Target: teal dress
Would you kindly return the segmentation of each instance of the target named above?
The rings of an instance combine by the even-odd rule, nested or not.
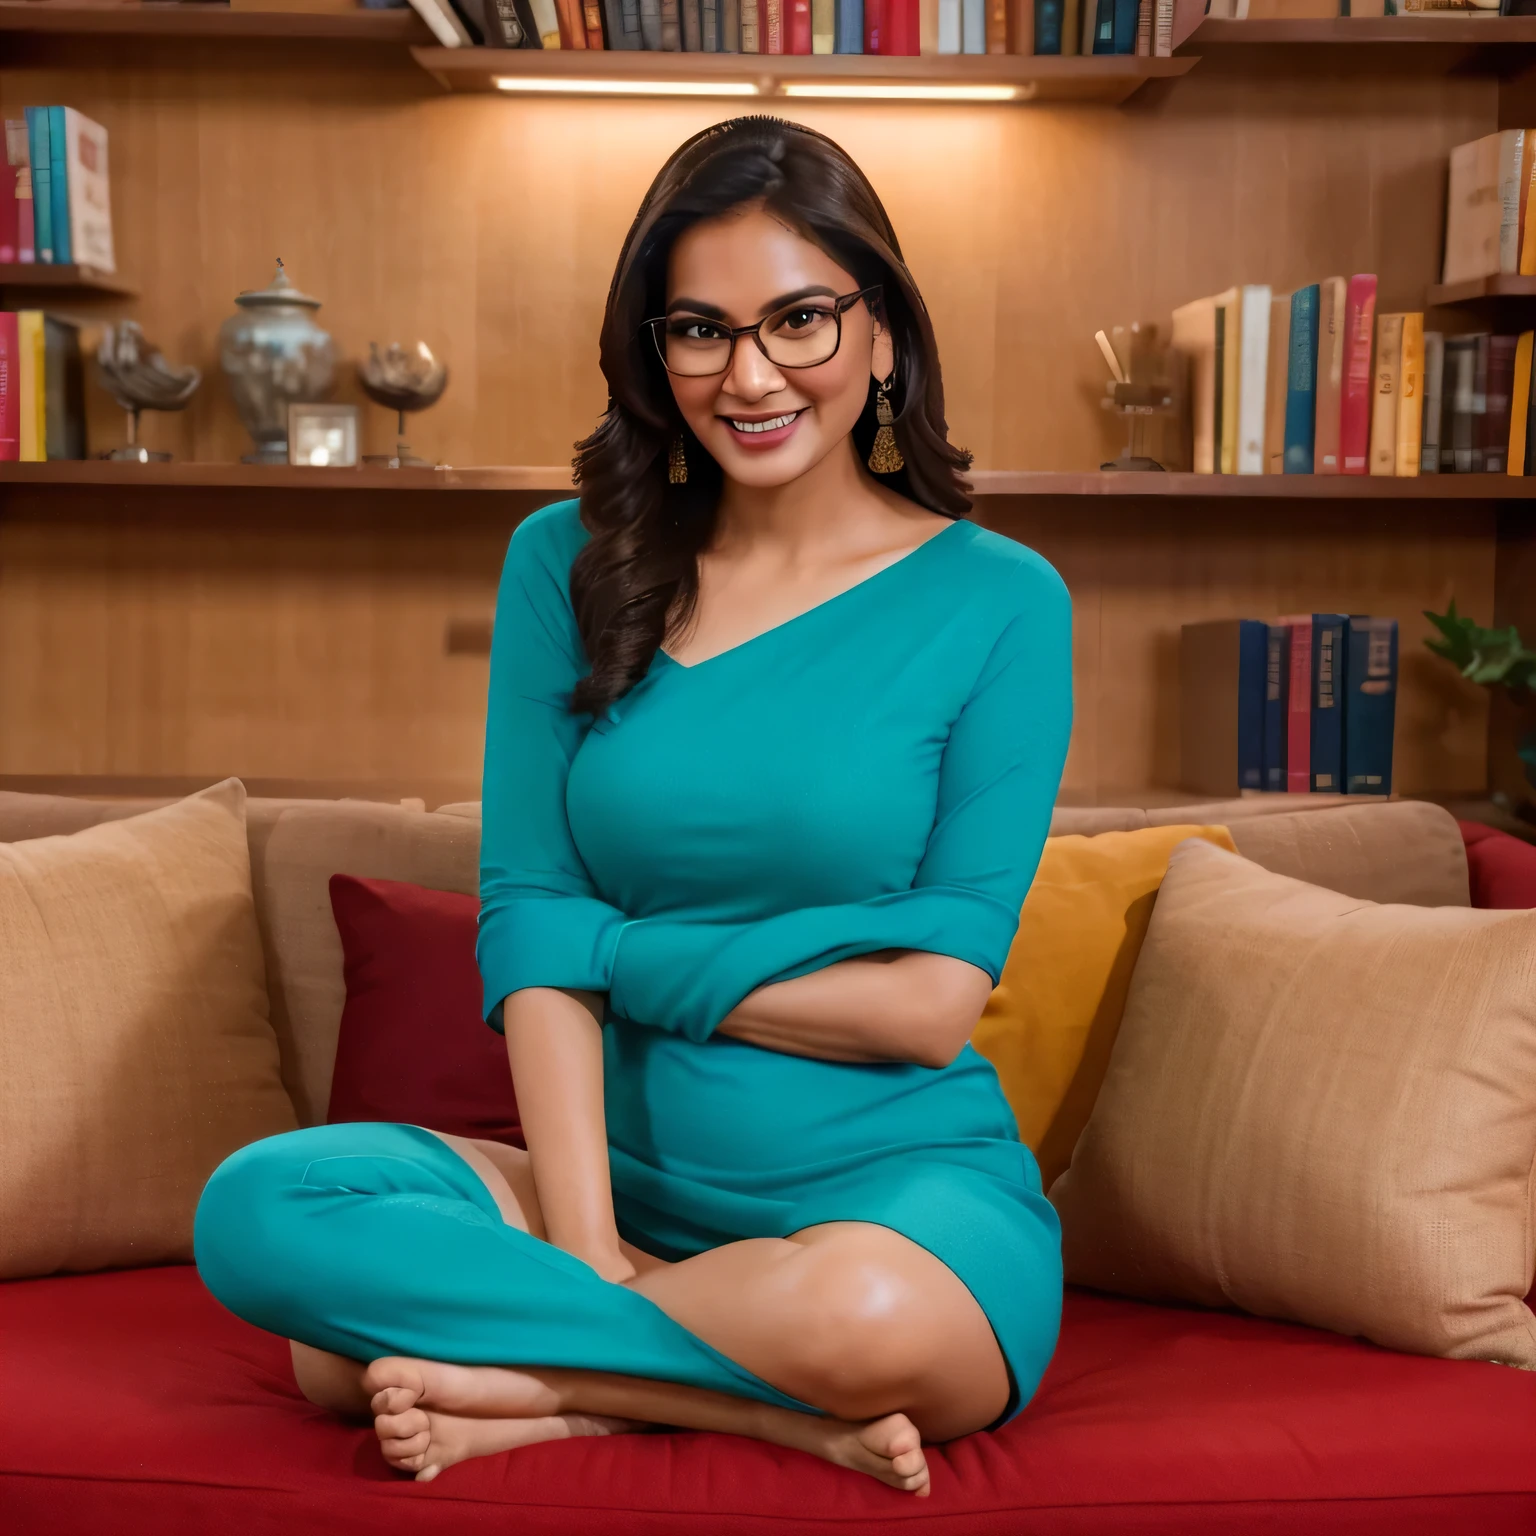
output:
[[[1027,547],[960,519],[843,594],[691,667],[657,650],[642,680],[595,719],[564,707],[587,663],[567,592],[570,563],[588,537],[571,500],[535,512],[513,534],[501,582],[492,652],[484,782],[479,955],[487,1022],[500,1029],[503,999],[521,987],[552,986],[605,992],[605,1098],[615,1207],[621,1236],[656,1255],[677,1260],[744,1237],[783,1237],[821,1222],[856,1219],[889,1227],[938,1256],[974,1294],[998,1338],[1012,1381],[1004,1421],[1029,1401],[1054,1349],[1061,1306],[1060,1230],[991,1065],[967,1045],[948,1067],[827,1062],[743,1044],[717,1028],[753,989],[880,949],[907,948],[953,955],[999,978],[1049,826],[1071,724],[1070,600],[1059,576]],[[443,1142],[412,1126],[327,1126],[273,1138],[235,1154],[212,1178],[197,1212],[196,1259],[214,1295],[261,1327],[363,1359],[396,1352],[469,1363],[576,1366],[691,1383],[811,1412],[582,1262],[503,1223],[479,1180]],[[378,1253],[414,1255],[379,1268]]]

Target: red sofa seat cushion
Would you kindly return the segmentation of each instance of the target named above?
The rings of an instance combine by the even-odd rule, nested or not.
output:
[[[920,1501],[804,1456],[735,1437],[677,1432],[570,1441],[465,1464],[422,1486],[386,1471],[368,1427],[347,1425],[302,1402],[292,1381],[285,1344],[234,1319],[207,1296],[191,1267],[170,1267],[0,1284],[0,1324],[10,1416],[0,1443],[0,1503],[8,1536],[99,1531],[118,1536],[309,1536],[591,1536],[716,1536],[722,1532],[872,1536],[900,1529],[924,1536],[1195,1536],[1206,1532],[1323,1536],[1527,1536],[1536,1526],[1536,1372],[1402,1355],[1297,1326],[1069,1293],[1060,1350],[1033,1404],[1007,1428],[934,1449],[933,1496]]]
[[[328,1122],[398,1121],[452,1134],[524,1145],[503,1036],[485,1026],[480,1013],[482,984],[475,957],[478,899],[408,883],[337,875],[329,881],[332,909],[343,946],[346,993],[327,1117]]]
[[[1536,908],[1536,846],[1484,824],[1461,820],[1460,825],[1468,859],[1472,906],[1485,909],[1522,910]]]

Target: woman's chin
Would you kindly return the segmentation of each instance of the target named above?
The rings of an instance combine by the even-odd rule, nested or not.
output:
[[[802,439],[793,438],[775,447],[758,450],[739,449],[732,443],[722,443],[713,453],[726,479],[756,489],[769,489],[789,484],[798,479],[818,462],[823,455],[820,445],[811,441],[808,434]]]

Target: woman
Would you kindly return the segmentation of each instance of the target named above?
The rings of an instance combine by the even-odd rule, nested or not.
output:
[[[601,355],[613,400],[578,461],[582,498],[533,513],[512,536],[497,604],[485,763],[480,958],[488,1023],[505,1032],[529,1152],[398,1125],[319,1126],[246,1147],[215,1172],[197,1212],[196,1258],[213,1294],[249,1321],[289,1337],[305,1396],[339,1412],[370,1413],[389,1463],[425,1481],[456,1461],[545,1439],[664,1425],[732,1431],[802,1448],[920,1495],[929,1490],[922,1445],[1005,1422],[1029,1401],[1055,1345],[1061,1297],[1059,1230],[990,1065],[966,1043],[1002,968],[1047,830],[1070,729],[1070,605],[1061,580],[1033,552],[964,520],[963,452],[948,446],[931,325],[877,196],[842,151],[811,129],[756,116],[712,127],[684,144],[657,178],[625,242],[608,301]]]

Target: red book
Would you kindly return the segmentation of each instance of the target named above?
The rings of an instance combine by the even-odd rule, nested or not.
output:
[[[889,52],[889,41],[887,37],[887,0],[864,0],[864,17],[865,37],[864,52],[871,55]]]
[[[19,261],[20,210],[16,194],[17,173],[15,168],[0,163],[0,263],[15,263]]]
[[[1369,444],[1373,396],[1372,348],[1375,326],[1377,278],[1374,274],[1358,274],[1350,278],[1347,289],[1345,312],[1345,347],[1340,422],[1339,473],[1363,475],[1368,473]]]
[[[884,29],[880,51],[887,56],[914,56],[920,53],[920,29],[919,0],[884,0]]]
[[[808,55],[812,53],[812,24],[810,0],[785,0],[787,11],[788,33],[785,43],[784,52],[794,55]]]
[[[760,34],[762,51],[771,54],[785,54],[784,0],[761,0]]]
[[[0,461],[15,461],[19,459],[19,422],[20,362],[16,312],[0,312]]]
[[[1311,614],[1285,617],[1279,621],[1289,628],[1290,675],[1288,696],[1286,749],[1287,791],[1293,793],[1309,793],[1311,785],[1311,725],[1313,622]]]
[[[583,18],[586,48],[596,50],[603,50],[605,45],[603,36],[600,0],[583,0]]]

